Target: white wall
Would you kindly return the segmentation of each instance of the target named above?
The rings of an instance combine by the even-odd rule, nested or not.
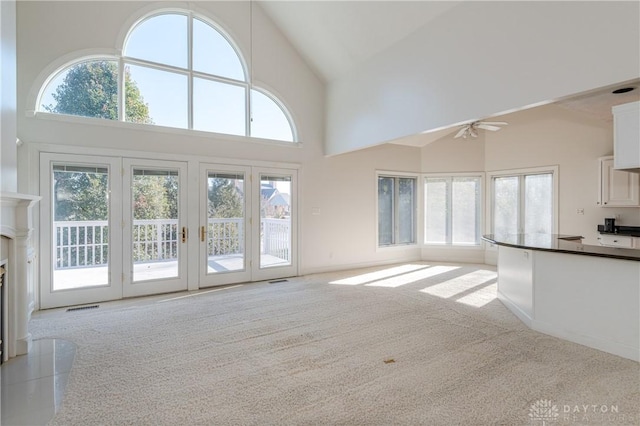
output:
[[[329,155],[341,153],[430,130],[510,111],[589,90],[637,78],[640,74],[640,4],[636,2],[601,2],[464,2],[400,42],[369,60],[350,74],[332,83],[328,89],[328,119],[326,151]]]
[[[6,192],[17,192],[17,155],[16,140],[17,134],[16,111],[16,0],[0,1],[0,133],[0,190]]]
[[[598,157],[613,155],[613,123],[599,120],[582,113],[569,110],[553,104],[505,115],[497,118],[509,123],[498,132],[481,132],[478,139],[454,139],[452,134],[422,148],[422,169],[424,173],[439,172],[495,171],[557,165],[559,169],[559,233],[585,236],[584,244],[597,244],[597,224],[604,224],[604,218],[620,214],[620,219],[617,223],[630,226],[640,226],[640,208],[604,208],[596,204],[598,197]],[[584,209],[584,215],[577,214],[578,209]]]
[[[303,171],[304,186],[303,237],[303,258],[307,259],[310,266],[309,272],[316,272],[385,263],[420,260],[420,249],[416,246],[406,248],[400,247],[377,249],[377,186],[376,171],[420,173],[420,148],[390,145],[383,145],[344,155],[319,159],[309,164]],[[311,267],[311,263],[319,265]]]

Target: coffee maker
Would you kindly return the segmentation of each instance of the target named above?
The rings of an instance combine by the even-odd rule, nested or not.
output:
[[[611,233],[615,233],[615,218],[605,218],[604,221],[605,222],[604,227],[604,232]]]

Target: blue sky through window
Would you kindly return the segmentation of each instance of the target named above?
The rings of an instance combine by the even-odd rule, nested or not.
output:
[[[244,69],[236,52],[227,40],[219,32],[209,25],[197,19],[193,19],[193,70],[238,80],[245,81]]]
[[[195,130],[201,130],[238,135],[246,135],[246,91],[244,87],[197,78],[194,78],[194,118],[193,125]]]
[[[140,66],[131,65],[127,65],[131,74],[131,78],[137,83],[145,103],[147,103],[149,108],[149,114],[154,124],[171,127],[184,128],[188,128],[188,79],[186,75],[168,72]]]
[[[188,68],[188,17],[184,15],[172,14],[170,15],[159,15],[141,22],[130,35],[126,44],[124,55],[153,62],[184,68]]]

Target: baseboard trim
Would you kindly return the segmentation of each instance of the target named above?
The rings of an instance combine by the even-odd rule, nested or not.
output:
[[[527,327],[532,328],[533,319],[521,309],[506,296],[498,290],[497,295],[498,299],[519,319],[524,323]]]
[[[597,337],[572,333],[566,330],[559,329],[550,324],[534,320],[531,328],[536,331],[555,337],[592,348],[616,355],[636,361],[640,361],[640,349],[620,343],[603,339]]]

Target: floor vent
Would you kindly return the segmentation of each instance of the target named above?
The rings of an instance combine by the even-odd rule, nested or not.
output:
[[[85,306],[69,308],[65,311],[67,312],[83,310],[98,308],[100,306],[98,305],[88,305],[90,306]]]
[[[288,280],[286,279],[281,279],[277,280],[269,281],[269,284],[273,284],[277,283],[288,282]]]

